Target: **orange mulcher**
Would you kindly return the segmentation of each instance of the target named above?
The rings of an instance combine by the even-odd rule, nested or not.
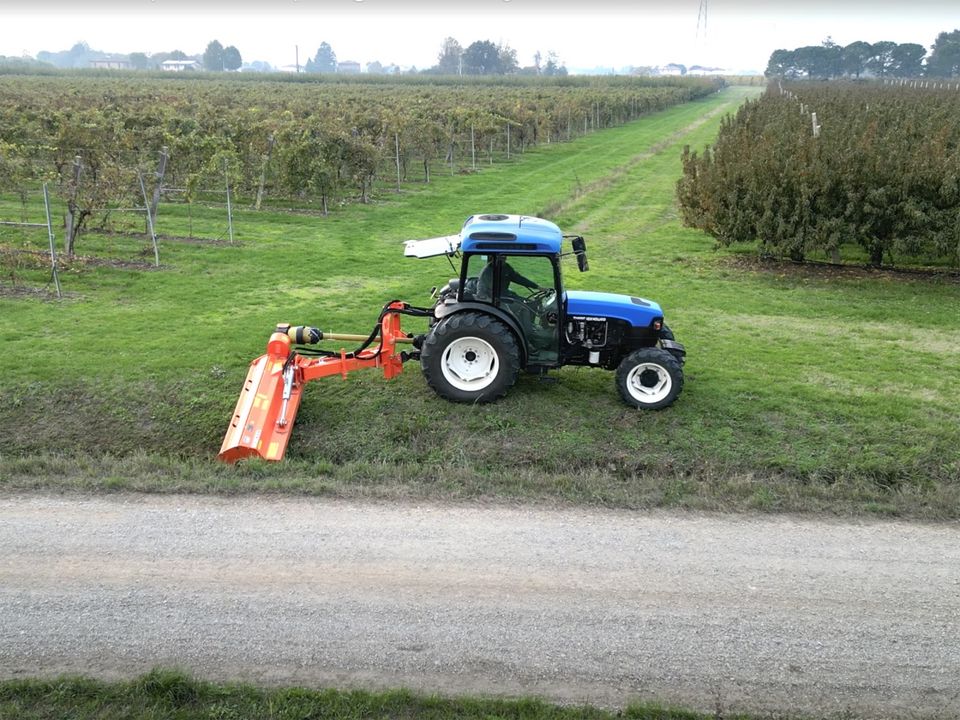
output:
[[[382,368],[385,378],[390,379],[400,374],[404,361],[418,357],[418,353],[397,352],[396,345],[403,343],[413,343],[413,337],[403,332],[400,326],[400,315],[429,316],[430,312],[396,300],[385,306],[375,329],[369,336],[325,333],[313,327],[278,325],[268,341],[266,354],[252,361],[218,458],[229,463],[254,456],[267,460],[282,460],[295,420],[305,382],[337,374],[345,378],[348,372],[364,368]],[[358,350],[333,352],[292,345],[315,344],[323,340],[363,341]],[[379,336],[378,347],[371,347]]]

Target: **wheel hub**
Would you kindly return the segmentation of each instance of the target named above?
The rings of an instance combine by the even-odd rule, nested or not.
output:
[[[441,370],[448,383],[462,390],[478,390],[483,389],[494,381],[499,371],[499,358],[493,347],[486,341],[477,337],[465,337],[452,341],[442,357]]]
[[[627,386],[631,395],[638,401],[647,404],[652,404],[658,402],[667,396],[672,388],[672,380],[666,369],[658,364],[650,363],[641,363],[632,369],[627,379]]]

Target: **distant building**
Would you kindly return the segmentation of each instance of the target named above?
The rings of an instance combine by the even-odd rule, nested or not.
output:
[[[89,67],[97,69],[132,69],[132,66],[127,56],[107,56],[89,60]]]
[[[723,68],[694,65],[689,68],[686,75],[695,76],[720,76],[732,74]]]
[[[161,70],[174,72],[189,71],[199,71],[201,67],[200,63],[195,60],[165,60],[160,65]]]
[[[686,66],[671,63],[657,68],[659,76],[681,76],[686,74]]]
[[[361,66],[359,62],[351,61],[343,61],[337,63],[337,67],[336,72],[343,74],[360,74],[361,70]]]

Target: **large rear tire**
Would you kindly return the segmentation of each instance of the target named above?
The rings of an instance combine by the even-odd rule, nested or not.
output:
[[[425,340],[421,350],[421,368],[428,385],[440,396],[453,402],[476,403],[492,402],[503,396],[516,381],[520,365],[520,355],[517,342],[511,330],[502,322],[486,314],[475,312],[461,312],[444,319],[433,328]]]
[[[650,347],[633,351],[622,360],[616,372],[616,382],[618,390],[624,401],[636,408],[654,410],[665,408],[673,403],[683,388],[683,372],[680,364],[670,352],[656,347]]]

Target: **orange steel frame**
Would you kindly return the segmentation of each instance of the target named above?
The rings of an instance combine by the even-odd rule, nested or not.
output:
[[[395,302],[388,306],[380,322],[380,344],[354,355],[341,350],[339,356],[305,357],[291,351],[292,341],[287,334],[278,331],[272,334],[267,345],[267,352],[252,362],[218,456],[220,460],[232,463],[245,458],[259,458],[272,461],[282,460],[300,403],[303,387],[309,381],[338,374],[345,378],[349,372],[365,368],[382,368],[385,379],[392,379],[402,372],[403,359],[396,349],[397,343],[411,340],[401,329],[399,311],[407,307],[405,303]]]

